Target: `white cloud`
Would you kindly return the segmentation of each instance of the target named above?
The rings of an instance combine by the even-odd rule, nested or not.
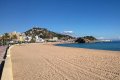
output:
[[[73,36],[74,34],[74,32],[72,31],[63,31],[62,34]]]
[[[68,34],[72,34],[74,32],[72,31],[65,31],[62,33]]]

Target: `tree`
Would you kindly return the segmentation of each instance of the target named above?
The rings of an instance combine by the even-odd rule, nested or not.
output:
[[[12,38],[13,39],[17,39],[17,35],[16,34],[12,35],[11,39]]]
[[[3,38],[5,41],[9,41],[10,39],[10,35],[7,33],[6,32],[3,36]]]
[[[91,40],[98,40],[94,37],[92,36],[85,36],[82,38],[86,39]]]
[[[35,38],[33,36],[30,42],[32,43],[35,43]]]
[[[5,34],[1,37],[1,41],[0,41],[2,45],[6,45],[8,43],[10,39],[10,35],[7,33],[3,33]]]

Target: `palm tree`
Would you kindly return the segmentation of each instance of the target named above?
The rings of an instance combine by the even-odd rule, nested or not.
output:
[[[3,45],[5,45],[10,41],[10,37],[9,33],[4,33],[3,37],[2,35]]]
[[[7,33],[6,33],[2,36],[1,41],[3,45],[6,45],[7,43],[10,39],[10,35]]]
[[[9,41],[10,39],[10,35],[7,33],[6,32],[3,36],[6,41]]]

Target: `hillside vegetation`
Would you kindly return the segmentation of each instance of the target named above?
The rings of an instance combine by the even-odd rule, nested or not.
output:
[[[78,40],[77,38],[75,42],[80,43],[86,43],[93,42],[97,40],[95,37],[91,36],[85,36],[83,37],[79,37]]]
[[[28,36],[33,36],[31,37],[37,36],[35,35],[42,37],[40,38],[46,39],[56,37],[58,37],[58,39],[62,39],[66,40],[74,37],[71,36],[62,34],[51,31],[48,30],[44,28],[41,28],[37,27],[39,28],[35,27],[31,29],[30,29],[23,33],[27,34],[25,35]]]

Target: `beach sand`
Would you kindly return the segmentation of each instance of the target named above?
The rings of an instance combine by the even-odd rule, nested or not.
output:
[[[13,75],[13,79],[16,80],[120,80],[120,52],[114,51],[95,50],[89,49],[76,48],[62,47],[56,46],[49,44],[36,43],[32,44],[26,44],[18,45],[14,46],[11,50],[11,54]]]

